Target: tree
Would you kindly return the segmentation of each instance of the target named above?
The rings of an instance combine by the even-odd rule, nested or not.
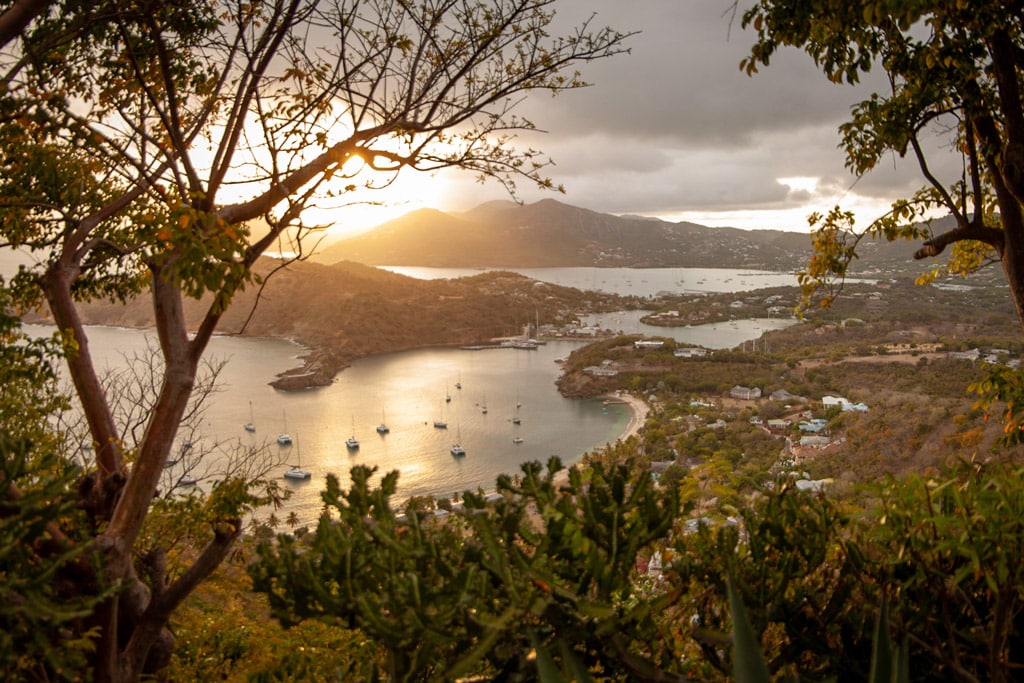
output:
[[[757,40],[741,67],[751,74],[767,64],[782,46],[795,46],[810,55],[831,82],[855,84],[872,68],[885,73],[889,91],[873,93],[853,108],[851,118],[840,126],[841,146],[846,152],[846,166],[857,176],[870,172],[887,154],[912,155],[927,184],[912,197],[895,202],[888,213],[861,230],[855,226],[853,215],[836,207],[826,215],[814,214],[808,220],[814,228],[814,256],[801,276],[807,294],[845,274],[862,238],[923,239],[915,258],[935,257],[950,248],[946,271],[963,275],[993,261],[1002,264],[1019,319],[1024,324],[1024,102],[1021,91],[1024,68],[1024,4],[1018,0],[996,3],[974,0],[952,3],[896,3],[874,0],[803,2],[792,0],[761,0],[743,15],[742,24],[757,31]],[[930,133],[945,139],[961,163],[952,175],[945,178],[924,144]],[[938,211],[952,215],[956,227],[934,235],[927,217]]]
[[[87,546],[65,532],[66,520],[80,517],[72,492],[78,468],[58,456],[65,433],[54,429],[48,420],[67,406],[67,396],[60,391],[51,362],[59,350],[48,340],[31,341],[19,329],[19,320],[3,311],[11,304],[0,289],[0,479],[0,629],[0,664],[9,680],[36,680],[69,679],[82,667],[93,638],[90,633],[74,632],[74,625],[112,591],[110,584],[98,584],[91,595],[73,595],[61,575],[74,572],[85,559]]]
[[[587,471],[572,469],[565,484],[556,482],[562,464],[553,456],[545,470],[538,462],[523,464],[521,484],[504,475],[498,481],[496,501],[468,491],[451,514],[434,515],[410,501],[399,515],[391,504],[399,473],[389,472],[375,489],[368,484],[376,469],[353,467],[352,487],[344,492],[332,476],[323,495],[326,509],[308,547],[285,534],[259,548],[260,561],[250,567],[255,589],[268,595],[274,615],[287,625],[311,618],[358,628],[385,652],[387,671],[364,670],[366,680],[448,680],[485,672],[497,680],[591,680],[587,672],[597,670],[614,680],[681,682],[678,660],[658,624],[660,613],[675,601],[675,593],[649,590],[635,570],[638,560],[664,542],[679,512],[677,495],[657,491],[647,470],[636,459],[616,464],[593,463]]]
[[[22,311],[44,303],[66,342],[68,372],[89,427],[94,457],[80,487],[81,506],[91,511],[90,527],[80,534],[96,557],[97,572],[124,588],[94,612],[93,625],[99,635],[92,668],[98,680],[134,680],[165,665],[173,640],[164,625],[175,608],[224,559],[241,530],[241,513],[257,502],[243,480],[225,479],[208,505],[208,542],[188,568],[169,580],[158,548],[138,557],[138,543],[193,388],[200,359],[225,309],[242,288],[260,285],[253,266],[270,248],[308,252],[311,228],[302,214],[316,200],[349,201],[359,190],[380,187],[404,169],[463,168],[514,187],[518,178],[550,187],[539,151],[514,148],[514,133],[534,126],[514,113],[525,94],[538,90],[556,93],[583,86],[576,65],[621,53],[627,36],[587,21],[562,37],[550,36],[554,0],[323,2],[312,0],[268,0],[264,2],[60,2],[38,14],[0,56],[4,89],[0,98],[0,231],[5,246],[31,252],[36,260],[11,282]],[[92,298],[123,300],[144,293],[151,297],[164,371],[144,431],[135,442],[125,441],[95,368],[77,305]],[[184,299],[202,300],[205,310],[193,331],[186,322]]]

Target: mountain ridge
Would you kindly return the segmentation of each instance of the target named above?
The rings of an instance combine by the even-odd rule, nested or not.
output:
[[[688,222],[670,222],[655,218],[606,214],[548,199],[523,205],[501,200],[487,202],[465,212],[449,213],[434,209],[419,209],[382,224],[362,234],[336,242],[320,250],[312,259],[322,263],[350,260],[371,265],[447,267],[699,267],[752,268],[767,270],[792,270],[804,266],[811,254],[811,241],[807,234],[773,230],[746,230],[729,227],[710,227]]]

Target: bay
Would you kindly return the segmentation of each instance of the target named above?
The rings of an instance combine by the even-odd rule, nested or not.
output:
[[[320,493],[329,472],[347,486],[352,465],[361,464],[400,472],[397,503],[414,496],[446,497],[465,490],[492,490],[499,473],[517,474],[522,463],[558,455],[566,465],[576,462],[586,452],[615,441],[625,429],[631,416],[628,406],[596,400],[574,400],[561,397],[554,383],[561,369],[556,361],[566,357],[580,342],[551,342],[534,350],[429,348],[358,359],[329,386],[300,392],[280,392],[267,385],[277,372],[296,366],[303,348],[282,340],[217,336],[211,341],[206,357],[227,362],[219,378],[219,392],[213,397],[196,434],[179,436],[178,450],[188,439],[190,452],[215,452],[232,446],[263,447],[282,462],[268,475],[278,479],[290,464],[299,464],[314,475],[307,481],[280,480],[293,496],[279,516],[294,511],[304,524],[320,515]],[[86,332],[100,372],[125,366],[125,358],[152,350],[153,331],[90,326]],[[275,440],[282,431],[293,436],[293,446],[281,448]],[[458,440],[466,450],[466,457],[453,457],[448,450]],[[25,326],[39,337],[53,332],[46,326]],[[352,435],[359,441],[359,449],[349,450],[344,443]],[[391,432],[381,436],[375,429],[384,420]],[[434,420],[445,420],[448,429],[435,429]],[[242,428],[251,419],[256,429],[252,434]],[[213,482],[199,480],[202,488]]]
[[[746,269],[714,268],[608,268],[586,267],[532,268],[445,268],[390,266],[378,266],[382,269],[419,279],[459,278],[496,270],[512,271],[543,282],[585,290],[630,296],[653,297],[663,294],[681,294],[734,292],[781,286],[793,286],[798,284],[795,273]]]
[[[213,339],[206,356],[226,361],[216,393],[195,435],[181,435],[180,449],[187,438],[192,452],[216,451],[230,445],[265,449],[280,462],[267,476],[278,478],[290,464],[299,464],[314,475],[307,481],[280,480],[294,494],[278,517],[294,511],[303,524],[315,520],[321,508],[320,495],[327,473],[334,474],[347,487],[351,466],[361,464],[400,472],[396,503],[414,496],[446,497],[467,489],[491,490],[499,474],[517,474],[521,463],[557,455],[568,465],[579,460],[584,453],[614,442],[624,431],[631,415],[627,406],[612,402],[565,399],[553,384],[561,371],[557,362],[584,342],[553,341],[534,350],[429,348],[358,359],[329,386],[296,393],[278,392],[267,384],[278,372],[298,366],[302,347],[282,340],[218,336]],[[516,270],[530,277],[567,286],[645,296],[692,284],[695,291],[739,291],[796,282],[791,274],[723,269],[628,269],[556,268]],[[791,319],[740,320],[688,327],[655,327],[640,323],[641,311],[626,311],[585,317],[586,324],[631,333],[669,337],[710,348],[730,348],[759,337],[766,330],[793,324]],[[155,348],[152,331],[91,327],[87,331],[99,369],[124,367],[124,356],[143,355]],[[422,278],[458,277],[483,271],[472,269],[388,269]],[[287,431],[295,440],[291,447],[279,447],[276,436]],[[448,450],[456,440],[466,448],[466,457],[453,457]],[[344,441],[352,435],[359,441],[359,449],[348,449]],[[375,429],[384,420],[391,432],[381,436]],[[26,326],[45,336],[53,330],[40,326]],[[435,429],[434,420],[445,420],[448,429]],[[245,432],[243,424],[253,421],[256,432]],[[200,480],[201,488],[212,482]]]
[[[794,316],[787,316],[767,318],[744,318],[699,325],[673,326],[649,325],[640,320],[650,312],[631,310],[581,316],[581,321],[587,325],[602,330],[610,330],[624,334],[638,334],[650,337],[666,337],[677,341],[710,349],[731,349],[752,340],[759,340],[766,332],[791,326],[799,322]]]

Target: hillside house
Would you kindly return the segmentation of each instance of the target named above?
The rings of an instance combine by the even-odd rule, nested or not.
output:
[[[868,406],[863,403],[853,403],[843,397],[827,396],[823,396],[822,401],[823,406],[826,410],[833,407],[839,407],[844,412],[869,412]]]
[[[664,341],[660,340],[638,340],[634,342],[634,347],[637,349],[661,349],[664,345]]]
[[[835,407],[842,407],[849,404],[849,400],[844,397],[836,396],[826,395],[822,397],[822,404],[824,409],[827,409]]]
[[[750,388],[738,385],[735,385],[730,391],[730,397],[743,400],[752,400],[760,398],[762,394],[761,389],[758,387]]]
[[[800,431],[813,434],[816,434],[826,429],[827,425],[827,420],[820,418],[815,418],[798,424]]]
[[[675,349],[673,355],[678,358],[698,358],[706,356],[708,352],[708,349],[697,347],[688,347]]]

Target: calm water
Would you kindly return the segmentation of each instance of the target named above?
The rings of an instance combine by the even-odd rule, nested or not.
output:
[[[278,392],[268,385],[278,372],[298,366],[302,348],[280,340],[216,337],[211,343],[207,356],[228,361],[220,377],[220,388],[194,437],[194,453],[218,445],[265,446],[281,463],[270,472],[273,477],[295,462],[314,473],[306,482],[281,481],[295,493],[280,517],[294,510],[305,523],[318,517],[324,476],[332,472],[346,484],[350,467],[357,463],[378,466],[382,472],[400,470],[398,500],[420,495],[445,496],[467,489],[491,489],[499,473],[517,473],[522,462],[559,455],[566,464],[576,461],[586,452],[614,441],[624,430],[631,416],[623,404],[604,405],[601,400],[572,400],[561,397],[553,384],[561,369],[555,361],[567,356],[580,342],[552,342],[533,351],[507,349],[472,351],[436,347],[361,359],[340,374],[331,386],[297,393]],[[793,282],[789,274],[706,269],[661,269],[649,270],[575,268],[522,270],[531,277],[571,286],[642,295],[668,289],[668,281],[700,283],[708,291],[737,291]],[[652,327],[639,323],[640,311],[593,316],[589,323],[623,332],[667,336],[712,348],[729,348],[760,336],[765,330],[792,324],[792,319],[744,320],[685,328]],[[125,354],[143,353],[150,332],[115,328],[90,327],[90,342],[99,367],[123,367]],[[433,277],[454,277],[475,271],[443,269],[399,269]],[[295,439],[295,445],[283,449],[276,444],[277,434],[286,431]],[[468,455],[455,459],[448,450],[458,440]],[[352,435],[360,442],[359,450],[348,450],[344,441]],[[383,419],[392,430],[382,437],[374,429]],[[449,423],[446,431],[432,426],[438,418]],[[253,420],[256,433],[245,432],[242,425]],[[47,335],[47,328],[29,326]],[[520,426],[511,421],[518,414]]]
[[[519,273],[536,280],[586,290],[626,295],[649,297],[664,293],[676,294],[705,292],[713,293],[745,291],[778,286],[792,286],[798,284],[795,273],[738,269],[698,268],[619,268],[568,267],[564,268],[542,268],[502,269]],[[382,269],[420,279],[458,278],[494,270],[489,268],[442,268],[382,266]]]
[[[555,360],[566,357],[578,343],[556,341],[533,351],[507,349],[476,351],[434,348],[383,355],[357,361],[327,387],[294,393],[278,392],[267,384],[277,372],[296,366],[301,348],[278,340],[216,337],[211,343],[207,356],[228,361],[220,377],[221,386],[194,438],[193,451],[221,444],[265,445],[286,464],[297,463],[314,474],[308,482],[281,481],[295,492],[284,513],[294,509],[305,522],[317,517],[320,507],[319,493],[327,473],[335,474],[346,484],[350,467],[358,463],[380,467],[381,472],[400,470],[398,499],[421,495],[446,496],[467,489],[492,489],[499,473],[517,473],[522,462],[559,455],[566,464],[577,461],[584,452],[614,441],[624,430],[631,414],[623,404],[604,405],[600,400],[569,400],[559,395],[554,384],[560,368]],[[125,355],[145,350],[147,332],[116,328],[90,327],[89,340],[100,367],[123,367]],[[296,444],[283,450],[276,442],[277,435],[287,430]],[[458,440],[468,452],[464,458],[453,458],[448,449]],[[351,452],[344,441],[354,434],[361,446]],[[381,437],[375,429],[384,419],[391,432]],[[436,429],[432,423],[439,418],[449,423],[447,429]],[[247,433],[242,426],[252,419],[257,432]],[[281,474],[288,467],[284,463],[273,470]],[[511,419],[518,414],[522,424],[515,426]],[[50,329],[30,326],[46,335]]]
[[[640,334],[648,336],[665,337],[711,349],[725,349],[732,348],[750,340],[757,340],[767,331],[789,327],[798,321],[793,317],[739,319],[702,325],[671,327],[648,325],[642,322],[641,318],[647,315],[648,311],[620,311],[616,312],[581,316],[581,320],[587,325],[603,330],[607,329],[627,334]]]

